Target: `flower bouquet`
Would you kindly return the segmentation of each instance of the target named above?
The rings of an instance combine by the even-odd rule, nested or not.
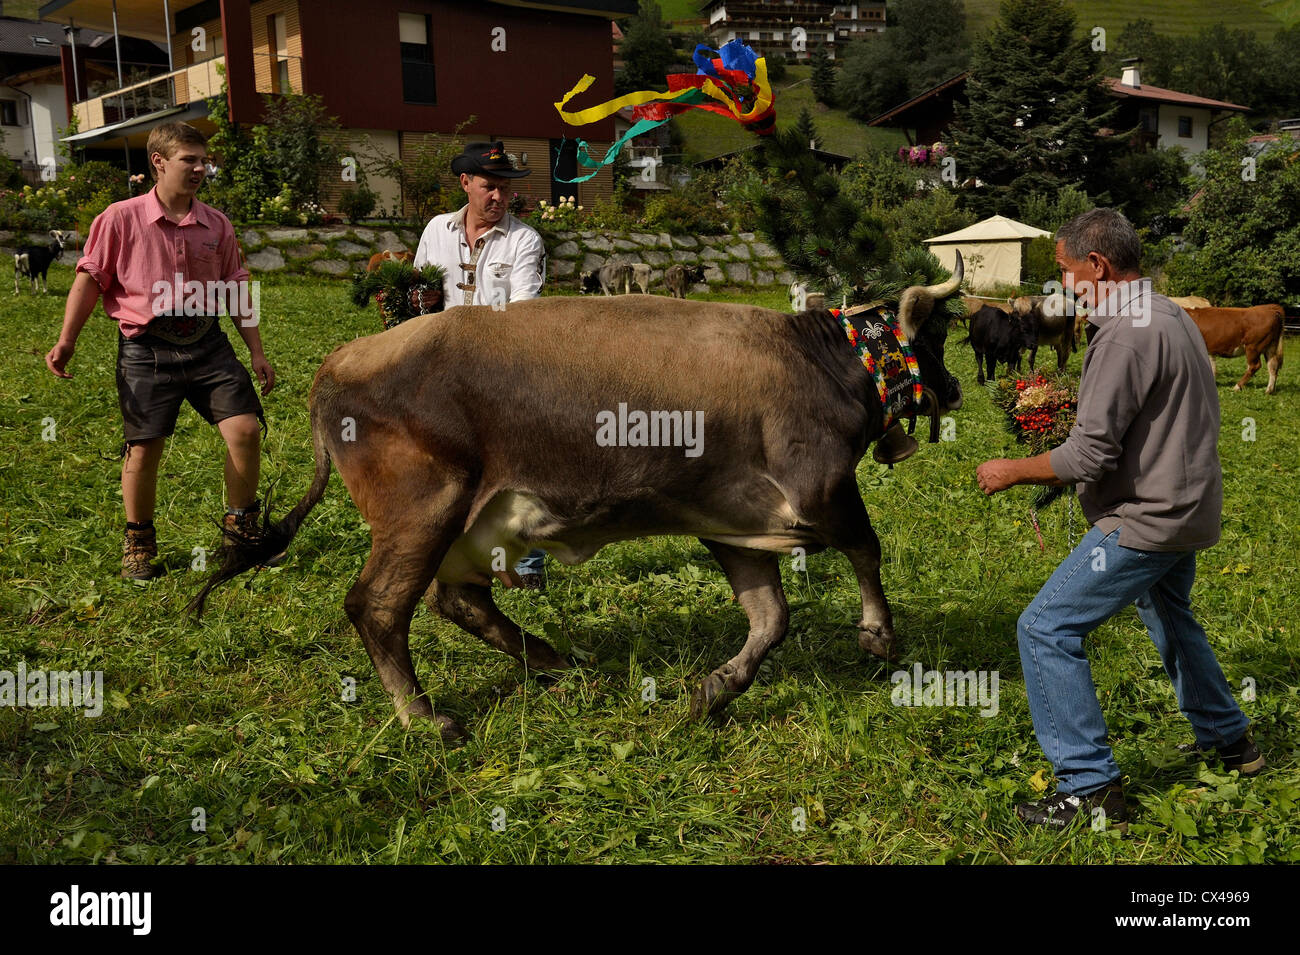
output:
[[[992,387],[993,402],[1005,415],[1007,429],[1035,455],[1051,450],[1064,442],[1075,423],[1077,410],[1077,379],[1062,372],[1049,377],[1040,371],[1028,378],[1000,378]],[[1035,502],[1036,507],[1043,507],[1061,494],[1064,488],[1048,487],[1040,490]]]
[[[410,262],[396,259],[385,260],[375,271],[356,273],[352,279],[351,300],[358,307],[366,307],[372,296],[378,301],[383,319],[383,328],[389,329],[416,315],[441,311],[444,271],[440,266],[428,265],[416,270]],[[428,303],[436,298],[438,303],[428,308]]]

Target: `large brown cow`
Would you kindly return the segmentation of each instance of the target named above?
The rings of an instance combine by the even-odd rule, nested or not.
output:
[[[1190,308],[1186,310],[1201,332],[1205,340],[1212,367],[1215,367],[1214,356],[1229,357],[1247,356],[1247,368],[1241,380],[1233,387],[1239,391],[1261,367],[1261,357],[1266,358],[1269,377],[1266,394],[1274,393],[1278,371],[1282,365],[1284,346],[1284,312],[1281,305],[1272,304],[1243,308]]]
[[[879,578],[881,551],[856,483],[855,467],[884,427],[878,391],[835,317],[822,309],[791,315],[755,307],[634,295],[597,300],[551,297],[510,304],[504,309],[458,306],[340,346],[316,374],[310,400],[316,471],[310,489],[283,521],[268,525],[261,546],[236,546],[191,605],[200,610],[210,588],[285,548],[326,490],[332,461],[373,535],[370,557],[344,603],[404,724],[415,718],[434,719],[448,740],[464,733],[450,718],[434,712],[417,679],[407,644],[411,617],[420,597],[457,625],[538,670],[568,666],[549,644],[520,630],[492,601],[490,584],[531,548],[540,547],[567,565],[585,561],[610,542],[655,535],[697,535],[718,560],[750,622],[749,636],[741,652],[709,675],[692,695],[691,715],[715,714],[750,685],[765,654],[786,635],[788,615],[777,555],[834,548],[848,556],[861,590],[858,642],[866,651],[890,659],[896,646],[892,617]],[[898,318],[914,347],[932,413],[960,408],[961,387],[942,364],[948,317],[934,302],[959,288],[961,267],[949,283],[904,292]]]

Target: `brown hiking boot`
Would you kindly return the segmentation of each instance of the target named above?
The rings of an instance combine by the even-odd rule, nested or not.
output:
[[[234,547],[241,544],[245,546],[258,546],[263,538],[263,529],[261,523],[261,509],[260,500],[256,500],[240,513],[229,510],[223,515],[222,523],[223,533],[223,546]],[[284,560],[286,553],[282,551],[266,561],[262,566],[277,566]]]
[[[163,573],[162,569],[153,565],[152,561],[157,558],[156,531],[152,525],[146,528],[126,528],[121,573],[122,578],[142,581],[154,579]]]

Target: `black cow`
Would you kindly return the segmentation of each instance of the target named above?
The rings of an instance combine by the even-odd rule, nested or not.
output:
[[[1035,347],[1036,338],[1032,325],[1017,315],[1007,313],[992,305],[985,305],[969,317],[969,334],[967,339],[973,348],[977,370],[977,383],[983,384],[985,380],[984,365],[987,364],[987,377],[991,380],[996,378],[996,363],[1002,363],[1019,371],[1023,351]]]

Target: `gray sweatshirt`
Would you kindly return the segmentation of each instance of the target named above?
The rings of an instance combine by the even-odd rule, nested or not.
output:
[[[1062,481],[1078,484],[1079,501],[1087,520],[1107,533],[1120,526],[1120,545],[1145,551],[1181,551],[1208,548],[1219,541],[1222,505],[1222,478],[1217,446],[1220,423],[1219,403],[1204,338],[1186,313],[1167,298],[1151,291],[1149,278],[1120,285],[1104,299],[1089,320],[1098,327],[1084,355],[1076,422],[1065,442],[1050,452],[1051,467]]]

